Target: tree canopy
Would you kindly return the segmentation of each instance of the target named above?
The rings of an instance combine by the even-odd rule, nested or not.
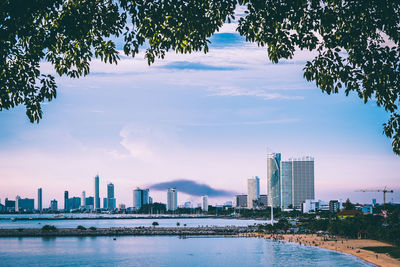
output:
[[[123,54],[134,57],[141,49],[145,49],[145,57],[150,65],[158,58],[163,58],[166,52],[189,53],[195,51],[209,52],[209,38],[225,23],[235,19],[235,8],[239,5],[246,6],[246,16],[239,17],[237,32],[248,40],[266,48],[269,59],[276,64],[282,59],[291,59],[297,49],[316,51],[317,56],[304,65],[304,78],[316,84],[323,92],[330,94],[338,93],[342,87],[346,95],[355,92],[364,102],[373,101],[390,113],[390,119],[384,126],[384,134],[392,139],[393,152],[400,155],[400,115],[399,110],[400,86],[400,30],[400,0],[298,0],[143,0],[139,1],[119,0],[67,0],[5,0],[0,2],[0,110],[13,108],[18,105],[25,105],[27,115],[31,122],[38,122],[42,117],[41,103],[51,100],[57,96],[54,76],[41,71],[40,64],[44,61],[50,62],[58,75],[76,78],[90,74],[90,61],[96,57],[107,63],[117,64],[120,55],[111,37],[124,38]]]

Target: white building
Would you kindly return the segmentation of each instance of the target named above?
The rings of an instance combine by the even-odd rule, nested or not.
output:
[[[302,203],[302,207],[303,213],[316,212],[314,211],[323,210],[328,211],[329,209],[329,203],[325,202],[326,201],[318,200],[318,201],[310,199],[306,199],[304,203]]]
[[[167,192],[167,210],[170,211],[175,211],[177,208],[177,192],[176,188],[169,188]]]
[[[203,212],[208,212],[208,197],[209,196],[205,195],[203,196],[202,197],[201,208]]]
[[[247,203],[247,207],[250,209],[256,208],[254,206],[254,201],[257,201],[260,197],[260,181],[258,177],[256,176],[249,179],[248,180],[248,186]]]

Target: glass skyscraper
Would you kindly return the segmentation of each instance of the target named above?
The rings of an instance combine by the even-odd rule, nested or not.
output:
[[[290,205],[292,209],[293,208],[292,189],[292,162],[290,161],[282,161],[281,164],[281,209],[287,209]]]
[[[141,207],[146,204],[149,204],[149,189],[142,189],[138,188],[133,191],[133,206],[136,210],[140,210]]]
[[[107,207],[103,207],[111,211],[116,209],[116,200],[114,194],[114,185],[112,183],[108,183],[110,184],[107,184]]]
[[[42,188],[39,188],[38,191],[38,211],[42,211]]]
[[[267,180],[268,198],[268,202],[271,206],[276,207],[280,207],[281,205],[281,195],[280,174],[280,170],[281,154],[279,153],[272,153],[267,155]]]
[[[96,175],[94,179],[94,208],[95,210],[100,209],[100,204],[99,187],[99,175]]]
[[[254,206],[254,202],[260,199],[260,181],[258,177],[256,176],[249,179],[248,180],[248,188],[247,203],[247,207],[250,209],[256,208]]]

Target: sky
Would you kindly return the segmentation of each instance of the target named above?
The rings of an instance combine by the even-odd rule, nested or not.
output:
[[[105,64],[96,59],[92,60],[90,76],[78,79],[57,77],[58,93],[56,99],[43,105],[43,118],[39,124],[31,124],[25,114],[24,106],[0,112],[0,199],[3,204],[6,197],[14,199],[16,195],[37,199],[37,188],[43,188],[43,206],[47,207],[54,197],[63,206],[63,190],[68,190],[70,196],[80,196],[84,189],[87,195],[93,195],[95,174],[100,175],[100,196],[105,198],[107,182],[114,183],[117,202],[132,206],[132,190],[138,187],[150,187],[154,184],[180,180],[190,180],[217,190],[241,193],[247,192],[247,179],[258,175],[261,180],[261,193],[266,194],[267,153],[280,152],[283,159],[306,156],[315,157],[315,184],[316,200],[349,199],[354,202],[371,203],[372,197],[382,203],[382,194],[355,192],[361,189],[381,189],[386,186],[398,192],[387,195],[387,200],[400,204],[400,158],[392,153],[391,140],[383,136],[383,124],[390,116],[372,100],[365,104],[352,92],[347,98],[343,91],[334,95],[327,95],[303,78],[303,69],[307,60],[311,60],[315,54],[301,51],[291,60],[283,60],[276,64],[269,62],[266,49],[247,42],[235,32],[236,23],[225,24],[211,39],[210,53],[185,54],[167,53],[166,58],[148,67],[143,51],[134,58],[122,56],[118,65]],[[188,201],[200,204],[200,196],[180,192],[178,196],[178,205]],[[156,202],[166,202],[166,192],[151,189],[150,194]],[[221,204],[234,198],[223,195],[210,197],[209,204]],[[43,73],[55,73],[50,64],[42,62]],[[119,49],[122,44],[116,39]]]

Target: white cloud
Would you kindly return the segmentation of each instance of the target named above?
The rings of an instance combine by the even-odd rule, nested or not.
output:
[[[291,100],[300,100],[305,98],[301,96],[293,96],[283,95],[279,93],[272,93],[259,89],[251,89],[238,87],[228,86],[220,86],[222,87],[218,87],[209,89],[212,93],[208,95],[213,96],[248,96],[257,97],[261,98],[265,100],[276,100],[280,99]]]

